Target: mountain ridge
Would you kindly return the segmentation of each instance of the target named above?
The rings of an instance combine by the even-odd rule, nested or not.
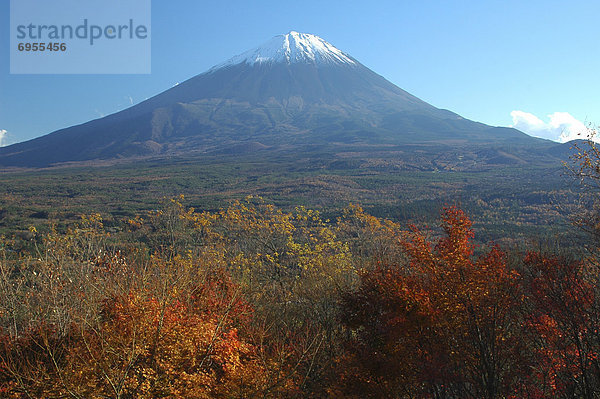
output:
[[[345,146],[376,145],[397,145],[423,143],[473,144],[521,142],[532,146],[538,141],[515,129],[494,127],[466,119],[450,111],[436,108],[388,81],[353,58],[317,36],[293,32],[277,36],[266,44],[236,56],[149,99],[119,112],[80,125],[72,126],[26,142],[0,148],[0,165],[37,167],[63,163],[136,157],[217,152],[249,142],[256,148],[266,147],[272,150],[318,146],[336,151]]]

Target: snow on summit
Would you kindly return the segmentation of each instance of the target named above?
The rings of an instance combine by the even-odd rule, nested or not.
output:
[[[244,63],[251,65],[258,63],[303,63],[328,64],[345,64],[354,65],[356,62],[340,50],[335,47],[321,38],[314,35],[292,31],[287,34],[276,36],[256,49],[252,49],[234,57],[222,64],[215,66],[213,70],[228,66]]]

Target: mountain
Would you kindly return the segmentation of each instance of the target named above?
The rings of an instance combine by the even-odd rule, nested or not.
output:
[[[150,99],[117,113],[79,125],[60,130],[29,141],[0,148],[0,165],[40,167],[67,162],[155,156],[232,153],[264,151],[354,151],[358,148],[423,144],[468,145],[510,144],[535,146],[543,141],[534,139],[515,129],[492,127],[466,119],[452,112],[434,107],[396,86],[363,65],[357,60],[317,36],[293,32],[275,37],[258,48],[245,52]]]

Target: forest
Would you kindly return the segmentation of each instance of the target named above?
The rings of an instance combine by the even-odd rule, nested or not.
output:
[[[410,225],[370,215],[358,205],[349,205],[333,220],[301,205],[287,211],[253,195],[216,210],[197,210],[187,204],[184,195],[166,200],[161,207],[126,218],[118,225],[105,225],[102,213],[89,212],[64,228],[55,226],[40,231],[32,224],[27,235],[3,235],[0,240],[0,396],[10,398],[586,398],[600,397],[600,281],[598,187],[600,180],[600,152],[592,142],[577,149],[566,169],[583,188],[578,210],[571,215],[573,235],[585,232],[587,238],[576,251],[542,244],[528,248],[474,243],[477,232],[469,215],[458,206],[444,206],[436,228]]]

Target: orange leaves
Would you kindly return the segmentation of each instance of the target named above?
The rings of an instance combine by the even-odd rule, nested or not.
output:
[[[197,397],[210,396],[210,392],[218,386],[229,386],[238,384],[237,376],[241,371],[252,374],[261,370],[253,354],[252,346],[241,341],[235,328],[227,327],[224,321],[225,315],[196,310],[178,300],[166,305],[155,299],[140,299],[129,295],[116,307],[117,311],[113,318],[107,320],[103,331],[113,332],[104,337],[105,343],[109,343],[109,347],[119,347],[118,343],[111,342],[110,338],[123,340],[132,346],[137,341],[138,351],[132,355],[136,359],[128,375],[128,381],[124,391],[138,397],[175,396],[182,397]],[[110,357],[110,353],[103,353],[103,358]],[[139,386],[147,388],[135,388]]]
[[[469,317],[479,317],[478,312],[486,312],[485,307],[495,305],[486,303],[492,294],[498,294],[492,300],[503,300],[498,290],[508,275],[505,256],[499,249],[495,248],[480,258],[473,260],[473,246],[470,240],[474,236],[471,226],[471,222],[461,210],[453,207],[445,209],[442,219],[442,226],[445,233],[433,246],[422,233],[415,229],[410,233],[406,233],[400,242],[400,246],[405,249],[410,261],[410,275],[419,283],[416,285],[430,294],[431,311],[445,316],[444,323],[450,328],[464,327]]]
[[[367,215],[360,207],[352,206],[335,222],[323,220],[319,213],[300,207],[287,213],[257,199],[247,199],[221,211],[197,213],[175,200],[163,211],[154,211],[127,224],[123,243],[103,232],[100,217],[91,215],[65,234],[49,233],[40,243],[35,256],[7,260],[5,251],[0,259],[0,329],[0,397],[41,397],[202,398],[257,397],[501,398],[592,397],[600,392],[600,308],[599,301],[600,273],[591,261],[572,262],[531,252],[523,259],[495,247],[479,252],[472,242],[474,235],[471,221],[459,208],[446,208],[441,218],[441,237],[414,228],[403,232],[397,224]]]
[[[519,343],[514,334],[519,315],[515,300],[518,287],[517,273],[509,269],[505,254],[496,247],[477,259],[473,257],[474,248],[471,240],[474,236],[471,222],[461,210],[453,207],[445,209],[442,219],[443,236],[433,244],[417,229],[404,233],[399,241],[408,258],[408,265],[382,266],[362,274],[360,288],[346,300],[346,325],[358,334],[352,341],[354,356],[348,359],[372,377],[363,389],[384,389],[383,398],[392,395],[397,386],[403,386],[412,395],[429,397],[426,392],[450,389],[460,396],[493,397],[502,390],[507,392],[516,371],[506,366],[518,350]]]
[[[598,332],[600,328],[600,317],[598,301],[598,278],[597,269],[588,262],[572,261],[556,256],[544,256],[538,253],[530,253],[524,258],[528,273],[528,301],[532,306],[527,318],[527,325],[531,330],[536,342],[535,351],[539,364],[534,371],[542,379],[548,380],[554,396],[564,395],[570,392],[578,392],[581,397],[590,398],[600,392],[600,364],[597,357],[600,346]]]
[[[240,334],[238,327],[244,327],[245,314],[250,309],[236,293],[237,289],[222,273],[217,281],[199,285],[191,299],[184,297],[155,297],[144,291],[135,291],[106,300],[98,319],[81,320],[71,325],[66,335],[62,337],[51,327],[41,327],[29,336],[8,343],[0,352],[0,378],[0,385],[6,390],[42,397],[60,397],[69,393],[85,397],[133,397],[140,398],[173,397],[197,398],[220,397],[228,392],[237,392],[247,397],[261,391],[265,372],[255,347]],[[22,348],[27,357],[17,362],[17,348]]]
[[[467,262],[469,258],[473,255],[473,246],[470,240],[474,237],[474,233],[472,229],[472,223],[463,211],[455,207],[444,208],[441,224],[446,236],[441,239],[436,246],[436,250],[443,259],[455,262]]]

